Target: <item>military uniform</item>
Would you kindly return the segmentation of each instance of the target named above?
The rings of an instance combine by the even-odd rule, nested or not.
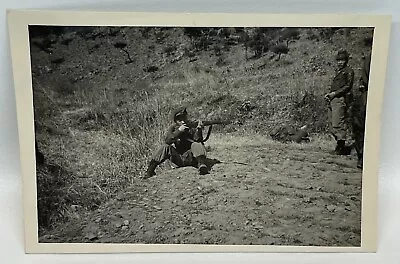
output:
[[[342,155],[345,147],[345,142],[347,138],[347,122],[349,109],[351,105],[353,99],[353,95],[352,90],[354,79],[354,71],[347,64],[342,68],[337,71],[332,81],[330,88],[330,93],[333,95],[330,101],[329,113],[331,121],[331,131],[334,137],[337,142],[336,153]],[[345,51],[339,51],[336,60],[348,60],[349,54]]]
[[[358,159],[357,167],[362,169],[363,159],[364,138],[365,130],[366,107],[367,105],[367,95],[368,89],[369,77],[371,58],[371,54],[368,54],[363,60],[360,81],[360,94],[355,98],[354,103],[352,115],[352,124],[354,143],[355,149],[357,153]]]
[[[175,123],[171,125],[168,129],[164,144],[155,152],[151,159],[147,172],[146,178],[155,175],[154,171],[157,166],[168,159],[179,167],[192,166],[198,167],[200,174],[205,174],[209,171],[206,165],[206,150],[203,144],[199,142],[202,138],[202,128],[190,128],[184,131],[179,130],[180,125],[175,122]],[[178,115],[187,114],[185,107],[176,111],[173,116],[176,122]]]

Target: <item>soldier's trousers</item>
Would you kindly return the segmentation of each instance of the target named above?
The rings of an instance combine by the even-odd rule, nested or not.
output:
[[[346,140],[347,132],[346,121],[348,108],[346,103],[344,97],[339,97],[341,98],[335,98],[331,101],[330,106],[330,111],[331,127],[331,131],[336,140],[336,141],[341,140]]]
[[[366,109],[367,97],[366,99],[367,93],[363,92],[361,96],[358,98],[359,102],[358,103],[358,107],[354,109],[357,111],[352,114],[352,124],[354,143],[355,149],[357,153],[359,159],[361,159],[363,156],[364,141],[365,127]]]
[[[174,146],[165,144],[159,148],[153,156],[152,159],[153,160],[160,164],[161,163],[168,159],[179,167],[192,166],[197,166],[197,162],[196,158],[200,156],[206,156],[206,151],[204,145],[196,142],[191,144],[191,149],[182,154],[178,153]]]

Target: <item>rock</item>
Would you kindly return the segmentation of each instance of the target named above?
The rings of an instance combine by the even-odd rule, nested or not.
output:
[[[153,208],[160,211],[161,209],[162,211],[162,208],[158,206],[153,206]]]
[[[336,210],[336,206],[332,205],[330,205],[326,207],[328,211],[332,212]]]
[[[59,64],[65,61],[64,57],[55,57],[51,59],[51,63],[58,64]]]
[[[130,224],[129,220],[126,220],[122,223],[124,223],[124,226],[128,226]]]
[[[97,239],[99,237],[97,235],[93,233],[90,233],[86,235],[86,238],[92,241],[93,240]]]
[[[119,228],[123,225],[122,224],[118,222],[118,223],[115,224],[115,227]]]
[[[101,219],[100,217],[96,219],[95,222],[98,223],[102,220]]]
[[[128,226],[124,226],[123,225],[122,230],[127,230],[128,228]]]
[[[79,205],[71,205],[71,209],[72,211],[76,211],[79,207]]]

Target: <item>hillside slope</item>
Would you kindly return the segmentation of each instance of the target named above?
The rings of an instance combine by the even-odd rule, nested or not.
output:
[[[361,173],[355,168],[356,160],[352,158],[328,155],[328,146],[321,147],[321,141],[306,145],[292,144],[288,145],[266,140],[262,137],[240,137],[219,135],[208,144],[211,149],[209,156],[212,166],[210,174],[200,177],[195,168],[158,169],[158,175],[144,181],[137,180],[118,195],[90,214],[78,205],[74,210],[72,219],[68,224],[60,226],[51,232],[42,234],[39,242],[73,242],[116,243],[151,243],[228,244],[305,245],[330,246],[360,246],[361,212]]]

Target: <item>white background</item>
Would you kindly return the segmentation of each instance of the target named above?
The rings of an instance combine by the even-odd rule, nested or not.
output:
[[[397,136],[400,132],[399,106],[400,90],[397,85],[400,81],[400,30],[399,26],[400,14],[400,1],[380,0],[263,0],[259,1],[233,0],[228,1],[218,0],[197,1],[193,0],[148,1],[142,0],[109,1],[91,0],[34,0],[1,0],[1,10],[0,61],[0,175],[0,263],[11,263],[161,263],[245,263],[331,263],[400,263],[400,161],[399,157],[400,141]],[[19,152],[15,98],[12,77],[6,17],[6,9],[18,9],[63,9],[117,11],[215,12],[231,12],[298,13],[364,13],[391,14],[393,22],[392,27],[383,110],[380,158],[379,191],[379,236],[378,253],[364,254],[354,253],[308,253],[222,254],[195,254],[191,253],[181,254],[116,254],[102,255],[98,254],[78,255],[24,255],[23,238],[21,196],[21,181],[19,173]]]

